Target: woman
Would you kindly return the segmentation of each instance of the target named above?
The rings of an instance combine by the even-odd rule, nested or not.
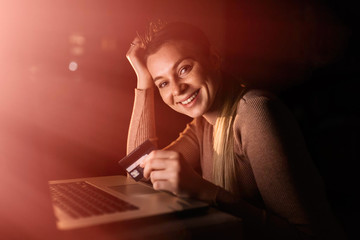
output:
[[[244,221],[244,233],[248,238],[305,239],[320,238],[329,239],[335,236],[338,240],[341,235],[331,213],[323,191],[322,183],[312,163],[297,125],[285,107],[270,93],[259,90],[249,90],[221,71],[219,54],[212,48],[203,32],[194,26],[183,23],[160,24],[150,24],[149,30],[144,37],[136,37],[128,50],[127,57],[137,75],[137,88],[135,92],[135,100],[128,137],[128,153],[148,138],[156,143],[153,90],[156,85],[164,102],[175,111],[190,116],[193,120],[173,143],[162,150],[153,151],[141,165],[144,169],[144,177],[150,179],[155,190],[165,190],[181,197],[190,197],[205,201],[221,209],[241,217]]]

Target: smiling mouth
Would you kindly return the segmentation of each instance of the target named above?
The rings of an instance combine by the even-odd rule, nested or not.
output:
[[[183,101],[177,103],[181,103],[182,105],[186,105],[190,103],[195,99],[199,92],[199,90],[196,91],[196,92],[187,99]]]

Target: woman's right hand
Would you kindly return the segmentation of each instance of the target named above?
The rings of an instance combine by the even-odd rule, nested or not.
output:
[[[134,70],[137,76],[137,88],[139,89],[143,89],[152,88],[154,85],[153,80],[146,66],[146,64],[143,57],[144,53],[144,49],[140,40],[137,36],[132,42],[130,47],[126,55],[126,57],[130,63]]]
[[[150,153],[140,165],[144,170],[143,174],[145,179],[150,179],[153,184],[153,188],[156,190],[163,190],[168,191],[180,197],[191,197],[211,203],[215,203],[218,187],[201,177],[182,156],[180,153],[170,150],[155,150]]]

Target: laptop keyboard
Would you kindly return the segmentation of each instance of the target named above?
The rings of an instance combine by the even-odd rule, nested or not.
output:
[[[95,187],[89,184],[84,181],[77,181],[79,182],[74,182],[55,184],[49,185],[54,205],[58,207],[64,211],[69,215],[74,218],[81,218],[95,216],[112,213],[134,210],[139,208],[110,194]]]

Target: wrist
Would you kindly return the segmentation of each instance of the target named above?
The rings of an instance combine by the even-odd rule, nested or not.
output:
[[[153,88],[154,86],[153,80],[152,80],[151,76],[147,75],[143,76],[142,75],[138,75],[137,78],[137,88],[140,89],[144,89]]]

